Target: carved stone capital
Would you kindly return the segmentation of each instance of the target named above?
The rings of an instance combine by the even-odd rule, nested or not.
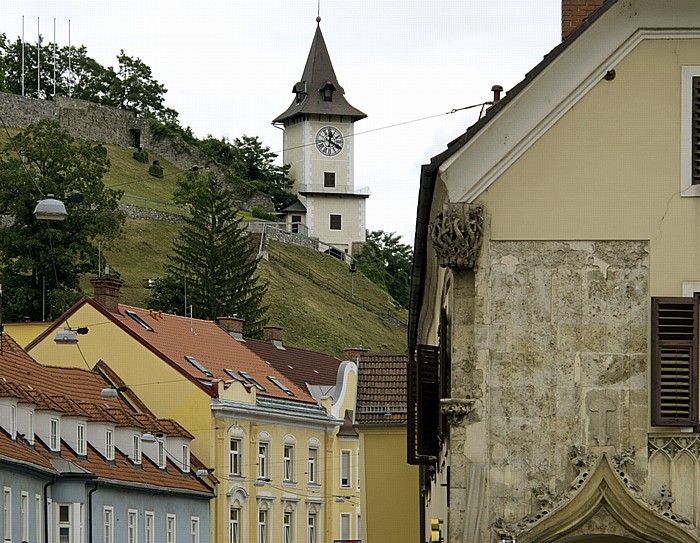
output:
[[[475,269],[482,243],[483,223],[483,206],[465,203],[446,203],[442,210],[429,225],[430,238],[437,255],[439,266],[457,270],[471,270]]]
[[[440,400],[440,411],[442,415],[447,415],[449,425],[460,425],[464,417],[468,415],[473,411],[476,400],[472,399],[445,398]]]

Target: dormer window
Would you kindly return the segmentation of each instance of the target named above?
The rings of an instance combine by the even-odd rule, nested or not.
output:
[[[331,102],[333,98],[333,93],[336,89],[334,85],[329,81],[324,84],[324,85],[321,89],[322,97],[323,95],[323,100],[327,102]]]
[[[113,431],[109,429],[105,431],[105,458],[110,461],[114,460],[114,446]]]
[[[165,469],[166,465],[166,454],[165,443],[164,439],[158,439],[158,467],[161,469]]]
[[[135,464],[141,464],[141,440],[140,436],[135,434],[133,437],[133,448],[132,459]]]
[[[60,435],[59,418],[50,418],[50,427],[49,446],[52,451],[60,451]]]
[[[182,462],[183,472],[185,473],[189,473],[190,469],[190,455],[189,446],[187,445],[183,445],[182,448]]]
[[[10,433],[12,440],[16,439],[16,431],[17,411],[16,406],[12,405],[10,408]]]
[[[80,423],[77,425],[76,448],[76,453],[82,456],[86,455],[86,427],[84,423]]]
[[[298,104],[303,102],[307,96],[306,83],[304,80],[295,84],[293,88],[293,92],[296,96],[296,103]]]

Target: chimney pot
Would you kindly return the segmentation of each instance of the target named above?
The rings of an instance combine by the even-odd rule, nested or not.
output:
[[[368,352],[368,349],[361,347],[355,348],[348,348],[344,349],[344,353],[347,358],[354,361],[358,363],[362,355]]]
[[[216,320],[218,325],[224,330],[232,337],[238,340],[243,340],[243,335],[244,319],[238,317],[232,316],[226,317],[218,317]]]
[[[95,277],[90,279],[94,292],[94,299],[100,303],[106,308],[111,311],[118,311],[119,297],[120,289],[124,281],[121,280],[106,275],[101,277]]]
[[[501,98],[501,92],[503,91],[503,87],[500,85],[494,85],[491,90],[493,93],[493,104],[496,104]]]
[[[594,12],[603,4],[604,0],[562,0],[562,40],[566,39],[573,32]]]
[[[283,328],[279,326],[272,325],[268,325],[263,327],[263,339],[273,344],[278,347],[281,347],[283,343]]]

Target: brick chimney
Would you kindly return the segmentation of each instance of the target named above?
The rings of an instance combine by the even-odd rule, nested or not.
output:
[[[100,277],[94,277],[90,279],[94,292],[93,298],[109,310],[114,312],[118,311],[119,297],[120,288],[124,281],[111,277],[107,274]]]
[[[344,349],[344,353],[348,360],[354,361],[358,364],[361,357],[368,352],[368,349],[361,347],[355,348],[348,348]]]
[[[263,326],[263,339],[268,342],[274,345],[280,349],[284,349],[283,344],[283,328],[278,326],[271,325]]]
[[[244,319],[237,317],[219,317],[216,319],[219,326],[224,330],[232,337],[238,340],[243,340],[243,335]]]
[[[564,40],[582,24],[584,20],[600,7],[605,0],[562,0],[562,40]]]

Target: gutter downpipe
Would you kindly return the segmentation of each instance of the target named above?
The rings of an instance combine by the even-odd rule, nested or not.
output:
[[[44,526],[44,536],[43,540],[45,543],[49,543],[49,537],[48,514],[48,502],[47,493],[48,487],[52,485],[57,481],[58,477],[57,475],[52,475],[51,480],[43,485],[43,504]]]
[[[410,360],[410,367],[413,367],[418,331],[418,325],[424,292],[428,234],[428,228],[435,184],[438,174],[439,168],[437,164],[432,163],[422,165],[417,212],[416,229],[414,241],[414,256],[412,265],[407,337],[408,353]],[[422,485],[424,466],[419,466],[420,488],[419,509],[420,543],[425,542],[426,526],[426,505]],[[412,446],[409,442],[409,455]]]
[[[87,510],[88,518],[87,522],[88,532],[88,543],[93,543],[93,505],[92,496],[94,492],[98,490],[98,483],[99,482],[95,481],[94,486],[88,493],[88,506]]]

